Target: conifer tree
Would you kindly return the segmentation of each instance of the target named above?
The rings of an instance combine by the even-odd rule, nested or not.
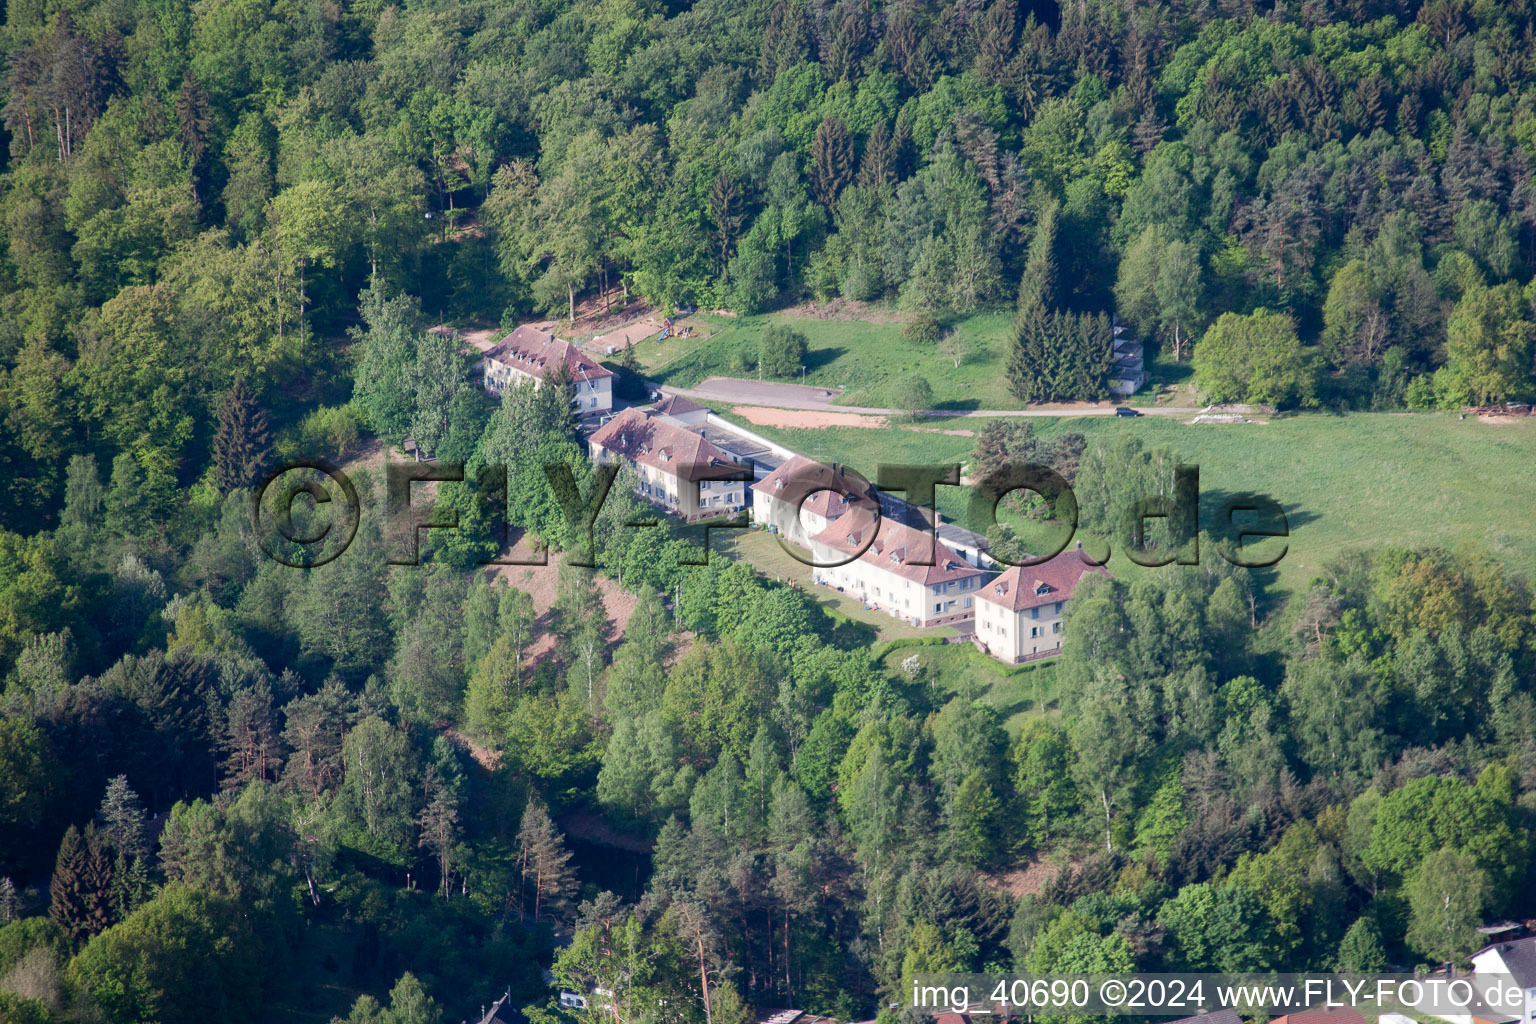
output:
[[[429,768],[427,781],[428,801],[417,819],[421,830],[418,846],[432,853],[440,870],[440,887],[443,898],[448,899],[455,850],[459,842],[458,798],[453,788],[443,783],[435,768]]]
[[[131,858],[142,857],[148,850],[146,827],[147,815],[137,794],[130,786],[125,775],[118,775],[109,781],[97,813],[98,833],[106,844],[120,856]]]
[[[119,852],[112,869],[110,893],[110,906],[116,920],[122,920],[149,900],[154,895],[154,887],[143,857],[129,858]]]
[[[824,117],[814,136],[811,153],[812,165],[812,184],[818,201],[830,209],[834,206],[838,193],[851,182],[853,175],[853,144],[846,126],[838,117]]]
[[[111,899],[112,869],[104,847],[93,826],[88,824],[84,833],[71,824],[60,845],[50,886],[50,913],[56,923],[73,938],[86,938],[99,933],[111,923]]]
[[[85,866],[86,853],[79,829],[72,824],[66,831],[59,848],[50,885],[50,916],[70,936],[82,934],[85,912],[79,889]]]
[[[565,845],[562,836],[541,804],[531,801],[525,810],[518,834],[519,865],[521,870],[524,908],[531,908],[534,922],[549,917],[567,917],[576,887],[575,873],[569,862],[572,855]]]
[[[894,183],[894,145],[890,130],[885,121],[877,121],[866,142],[859,170],[859,184],[864,187],[878,189]]]
[[[268,452],[269,438],[266,416],[243,377],[237,377],[218,410],[218,426],[214,441],[214,479],[221,492],[225,493],[254,483]]]

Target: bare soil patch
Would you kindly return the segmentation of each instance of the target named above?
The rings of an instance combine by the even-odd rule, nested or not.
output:
[[[732,411],[755,425],[789,428],[854,427],[879,429],[889,426],[887,417],[857,414],[780,409],[760,406],[736,406]]]
[[[984,877],[988,885],[994,889],[1007,892],[1016,898],[1026,895],[1038,895],[1043,891],[1046,884],[1056,873],[1056,868],[1040,860],[1035,860],[1021,867],[1005,872],[986,875]]]
[[[853,300],[840,296],[826,302],[809,301],[786,310],[788,315],[831,320],[853,320],[875,323],[899,322],[900,316],[886,306]]]
[[[530,593],[536,615],[535,630],[537,638],[526,656],[526,666],[534,666],[554,651],[557,639],[552,627],[552,607],[556,598],[559,566],[563,554],[557,553],[549,556],[547,565],[500,565],[487,567],[487,574],[494,581],[498,577],[505,578],[510,585]],[[637,604],[636,595],[622,588],[612,579],[588,568],[603,599],[608,622],[607,636],[610,652],[619,643]],[[691,646],[695,634],[679,628],[673,638],[673,648],[670,662],[675,664]],[[506,557],[532,560],[535,556],[526,533],[513,547]]]

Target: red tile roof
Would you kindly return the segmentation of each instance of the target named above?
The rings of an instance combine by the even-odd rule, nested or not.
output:
[[[500,363],[520,372],[539,378],[552,366],[562,361],[570,370],[573,381],[614,377],[613,372],[605,368],[572,344],[558,339],[552,334],[526,324],[517,328],[484,354],[486,360]]]
[[[678,416],[700,411],[708,411],[706,408],[683,396],[671,395],[656,403],[652,408],[655,413],[663,415]]]
[[[709,467],[738,466],[729,454],[700,435],[642,409],[631,407],[616,416],[592,435],[589,442],[594,446],[625,457],[640,464],[651,466],[674,476],[683,476],[682,469],[693,464],[685,478],[694,481],[712,478]]]
[[[874,486],[851,475],[845,467],[835,464],[830,466],[796,455],[784,463],[772,473],[752,486],[752,490],[786,501],[794,501],[801,493],[807,495],[801,510],[831,520],[842,516],[852,506],[844,494],[862,495],[864,500],[851,503],[873,508],[878,502]],[[806,494],[806,488],[814,486],[822,488]],[[787,485],[792,476],[797,486],[792,488]]]
[[[1084,560],[1080,549],[1068,549],[1046,562],[1032,566],[1011,566],[994,580],[985,585],[977,595],[978,599],[1014,611],[1021,610],[1067,600],[1083,576],[1092,572],[1109,578],[1110,573],[1102,566],[1091,565]]]
[[[1329,1010],[1311,1010],[1294,1013],[1273,1018],[1270,1024],[1367,1024],[1365,1016],[1350,1008],[1338,1008]]]
[[[876,537],[859,556],[859,560],[924,585],[947,582],[984,575],[983,571],[972,566],[950,548],[927,533],[897,522],[887,517],[881,517]],[[856,506],[830,524],[812,540],[847,555],[852,555],[866,545],[876,514],[861,506]],[[923,561],[932,561],[931,565],[917,564]]]

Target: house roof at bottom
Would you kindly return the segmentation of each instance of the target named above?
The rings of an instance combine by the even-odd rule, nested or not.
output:
[[[1337,1008],[1330,1010],[1314,1010],[1302,1011],[1273,1018],[1269,1024],[1367,1024],[1365,1016],[1350,1008]]]
[[[712,478],[711,468],[739,466],[728,453],[698,434],[650,412],[631,407],[611,420],[592,435],[589,440],[592,445],[623,456],[639,464],[651,466],[669,474],[696,481]]]
[[[1171,1021],[1166,1024],[1243,1024],[1242,1019],[1235,1009],[1229,1008],[1222,1008],[1193,1016]]]
[[[526,1024],[527,1017],[516,1006],[512,1005],[510,991],[495,1002],[479,1020],[479,1024]]]
[[[984,575],[983,571],[972,566],[950,548],[927,533],[886,518],[879,518],[877,527],[875,513],[861,507],[855,507],[830,523],[813,541],[847,555],[853,555],[863,549],[857,560],[924,585],[943,583]],[[868,540],[872,529],[876,531],[874,540]]]
[[[1046,562],[1031,566],[1011,566],[978,593],[977,598],[1013,611],[1018,611],[1069,599],[1083,576],[1092,573],[1107,577],[1111,575],[1104,567],[1086,562],[1080,550],[1076,549],[1062,552]]]
[[[575,381],[613,377],[613,372],[602,366],[574,345],[558,339],[552,334],[524,324],[512,332],[484,353],[484,359],[503,364],[519,371],[539,378],[556,363],[564,362]]]
[[[1523,987],[1536,986],[1536,938],[1526,938],[1492,944],[1474,956],[1489,951],[1495,951],[1506,966],[1514,980]]]

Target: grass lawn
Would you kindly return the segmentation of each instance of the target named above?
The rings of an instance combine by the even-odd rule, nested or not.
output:
[[[1536,492],[1536,418],[1496,425],[1451,414],[1359,413],[1344,416],[1309,414],[1258,425],[1189,425],[1171,418],[1118,419],[1106,417],[1032,420],[1035,429],[1046,435],[1070,428],[1092,440],[1129,431],[1149,445],[1166,445],[1201,471],[1202,509],[1206,514],[1223,492],[1257,491],[1275,498],[1287,511],[1291,532],[1288,553],[1276,567],[1273,583],[1281,593],[1298,594],[1325,563],[1346,550],[1395,544],[1484,550],[1536,581],[1536,518],[1529,505]],[[757,426],[752,429],[813,457],[844,462],[873,479],[881,461],[967,461],[975,439],[903,426],[888,429],[786,429]],[[959,488],[939,488],[941,512],[963,522],[965,492]],[[1143,570],[1116,554],[1108,565],[1117,575],[1172,569]]]
[[[885,613],[866,609],[861,600],[838,592],[833,588],[811,583],[811,567],[797,560],[782,549],[776,537],[765,530],[722,531],[714,550],[729,557],[746,561],[771,579],[794,582],[836,618],[850,620],[873,631],[872,642],[921,637],[940,637],[953,635],[954,631],[948,627],[927,629],[915,627]]]
[[[1007,391],[1006,348],[1012,317],[1011,309],[974,314],[947,327],[963,339],[970,350],[958,368],[934,346],[920,346],[901,339],[899,321],[879,322],[818,318],[779,314],[732,318],[702,317],[714,334],[705,345],[698,338],[637,343],[636,354],[648,377],[660,383],[688,388],[713,375],[742,376],[744,366],[755,366],[759,336],[773,323],[783,323],[806,335],[808,351],[805,383],[818,386],[845,389],[839,404],[886,408],[896,406],[896,385],[912,376],[925,377],[933,388],[937,409],[1017,409],[1023,405]]]
[[[916,655],[922,667],[922,680],[939,707],[953,694],[976,694],[996,709],[1011,736],[1016,735],[1029,717],[1054,713],[1058,699],[1054,659],[1019,666],[1007,666],[981,653],[968,643],[941,646],[898,646],[884,656],[882,665],[893,673],[900,671],[903,661]]]
[[[633,343],[636,357],[643,371],[649,376],[666,381],[664,369],[672,363],[682,360],[698,351],[729,343],[729,333],[736,324],[736,318],[703,313],[696,313],[680,321],[678,326],[688,325],[694,328],[694,332],[689,338],[673,334],[659,342],[654,335]]]

